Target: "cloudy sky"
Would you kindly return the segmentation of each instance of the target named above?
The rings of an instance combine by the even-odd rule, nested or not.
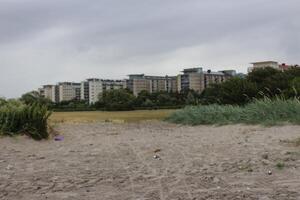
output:
[[[0,96],[10,97],[17,97],[27,91],[38,88],[41,84],[54,83],[61,81],[80,81],[88,77],[111,78],[125,78],[128,73],[143,73],[151,75],[176,75],[185,67],[192,67],[201,66],[207,69],[217,70],[226,69],[234,69],[245,73],[251,61],[272,60],[293,64],[300,63],[300,0],[294,0],[158,0],[0,0]]]

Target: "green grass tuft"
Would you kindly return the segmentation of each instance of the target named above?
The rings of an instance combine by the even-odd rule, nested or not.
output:
[[[20,134],[25,134],[37,140],[48,138],[49,134],[48,133],[48,129],[47,120],[51,114],[45,106],[40,105],[36,104],[32,105],[26,105],[18,101],[9,101],[0,105],[0,135],[7,135],[12,136]]]
[[[173,123],[183,124],[190,125],[197,125],[214,124],[218,125],[235,124],[252,124],[275,125],[281,124],[283,123],[300,124],[300,101],[297,99],[292,99],[286,100],[278,98],[272,100],[268,98],[266,98],[259,100],[255,100],[255,101],[244,106],[220,105],[215,104],[211,105],[190,106],[176,112],[170,115],[166,120]]]
[[[285,166],[285,164],[281,162],[280,162],[276,164],[277,169],[282,170]]]

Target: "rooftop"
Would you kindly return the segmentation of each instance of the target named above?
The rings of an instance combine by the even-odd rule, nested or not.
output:
[[[197,67],[199,68],[187,68],[182,71],[184,73],[199,73],[203,71],[203,68],[201,67]]]
[[[278,64],[278,62],[274,61],[263,61],[259,62],[253,62],[249,64],[260,64],[271,63]]]

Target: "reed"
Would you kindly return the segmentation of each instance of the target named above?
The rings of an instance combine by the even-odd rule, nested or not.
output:
[[[37,140],[48,138],[49,135],[48,130],[48,126],[47,121],[51,114],[48,110],[46,106],[41,105],[37,104],[30,105],[26,105],[19,101],[14,100],[12,101],[3,101],[2,99],[0,106],[0,134],[14,136],[14,135],[25,134]]]
[[[167,121],[180,124],[196,125],[207,124],[215,124],[219,125],[232,124],[253,124],[276,125],[284,123],[300,124],[300,102],[298,98],[290,99],[286,99],[279,97],[273,99],[266,97],[258,100],[257,99],[250,103],[244,106],[220,105],[215,104],[211,105],[205,105],[193,106],[187,107],[172,114],[166,119]]]

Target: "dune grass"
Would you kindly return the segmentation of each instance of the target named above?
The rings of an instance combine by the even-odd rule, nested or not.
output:
[[[26,105],[19,101],[11,101],[5,102],[3,100],[0,106],[0,135],[7,135],[12,136],[21,134],[25,134],[37,140],[46,139],[49,135],[48,130],[48,126],[47,121],[52,112],[49,112],[45,106],[40,105],[36,104],[32,105]]]
[[[181,124],[195,125],[210,124],[222,125],[231,124],[252,124],[275,125],[281,124],[283,123],[300,124],[300,102],[297,98],[293,99],[286,100],[279,98],[273,99],[265,98],[260,100],[256,100],[244,106],[218,105],[197,106],[193,106],[187,107],[170,115],[166,120],[170,122]]]
[[[78,112],[54,112],[50,118],[50,121],[53,123],[68,122],[72,123],[77,122],[137,122],[147,120],[162,120],[166,118],[168,116],[176,110],[139,110],[137,111],[116,111],[112,112],[100,111]]]

